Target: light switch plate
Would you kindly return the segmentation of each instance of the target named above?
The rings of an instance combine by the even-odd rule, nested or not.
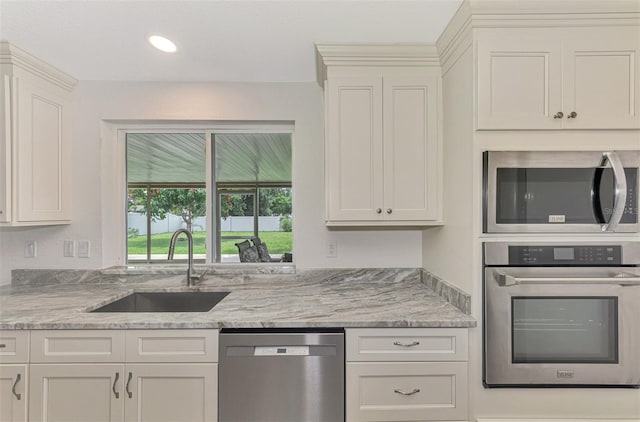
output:
[[[25,241],[24,248],[24,257],[27,258],[33,258],[37,256],[37,245],[36,241]]]
[[[338,257],[337,256],[337,240],[333,239],[332,240],[328,240],[326,246],[326,256],[332,258]]]
[[[90,241],[86,240],[82,240],[78,241],[78,257],[81,258],[89,258],[90,254]]]
[[[75,255],[75,241],[71,240],[64,240],[63,245],[63,256],[66,257],[74,257]]]

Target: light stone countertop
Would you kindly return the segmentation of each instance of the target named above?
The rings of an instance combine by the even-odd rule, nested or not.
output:
[[[210,274],[194,289],[204,291],[229,291],[229,295],[208,312],[136,313],[88,313],[87,311],[134,291],[179,291],[188,290],[184,284],[184,275],[148,276],[149,280],[119,275],[106,277],[99,281],[72,283],[11,285],[0,287],[0,329],[120,329],[169,328],[270,328],[345,327],[475,327],[477,321],[437,295],[422,282],[419,269],[354,269],[350,270],[306,270],[291,274]]]

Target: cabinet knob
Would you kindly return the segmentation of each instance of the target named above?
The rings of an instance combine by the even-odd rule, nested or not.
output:
[[[555,119],[561,119],[564,115],[564,113],[560,111],[553,115],[554,120]]]
[[[382,210],[381,208],[377,208],[376,211],[377,214],[381,214]]]
[[[574,111],[573,111],[567,115],[567,118],[570,119],[575,118],[577,117],[577,113]]]
[[[392,213],[392,209],[388,208],[386,211],[387,214],[391,214]]]

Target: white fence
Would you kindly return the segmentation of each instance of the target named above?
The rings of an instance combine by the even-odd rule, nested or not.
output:
[[[187,227],[181,217],[168,213],[166,218],[151,223],[151,234],[173,232],[180,228]],[[230,217],[221,220],[221,231],[253,231],[253,217]],[[129,211],[128,216],[128,229],[137,229],[139,235],[147,235],[147,228],[146,215]],[[281,231],[280,226],[280,216],[258,216],[259,231]],[[206,217],[199,217],[193,220],[192,231],[204,231],[206,227]]]

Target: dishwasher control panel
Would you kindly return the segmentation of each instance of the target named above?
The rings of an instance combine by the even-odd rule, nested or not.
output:
[[[254,350],[254,356],[309,356],[309,346],[256,346]]]

